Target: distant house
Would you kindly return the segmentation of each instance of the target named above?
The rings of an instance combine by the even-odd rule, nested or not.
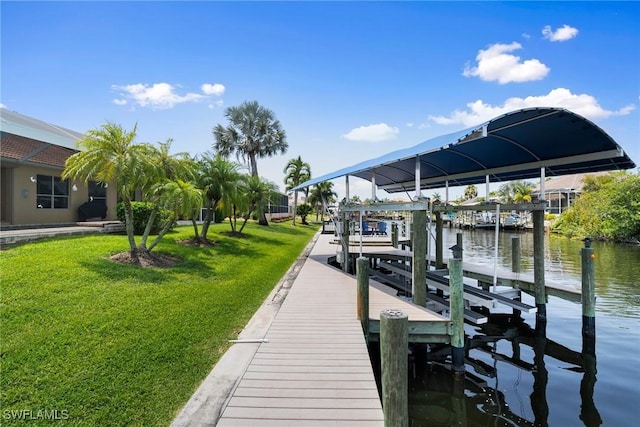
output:
[[[544,194],[541,194],[541,190],[539,182],[532,191],[532,196],[536,199],[546,200],[548,205],[546,212],[555,214],[559,214],[565,211],[568,207],[572,206],[575,200],[579,196],[582,191],[583,185],[583,179],[587,176],[596,176],[608,173],[609,172],[598,172],[594,173],[567,175],[549,179],[544,184]]]
[[[115,189],[97,182],[84,183],[79,181],[62,180],[60,176],[64,167],[66,159],[78,151],[74,148],[77,141],[83,138],[83,134],[51,124],[1,108],[0,113],[0,209],[2,226],[13,225],[49,225],[74,223],[81,219],[77,209],[86,202],[91,202],[84,206],[92,208],[100,204],[107,206],[105,220],[116,220],[115,208],[117,197]],[[89,212],[101,212],[97,215],[102,216],[101,209],[89,209]]]

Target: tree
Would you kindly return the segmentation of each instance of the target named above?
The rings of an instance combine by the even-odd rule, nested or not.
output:
[[[245,163],[248,163],[250,174],[255,177],[259,176],[257,166],[257,158],[269,157],[279,154],[284,154],[287,150],[286,133],[272,111],[262,106],[256,101],[247,101],[239,106],[226,108],[225,115],[229,122],[227,128],[219,124],[212,130],[215,138],[214,150],[222,156],[227,157],[233,153]],[[268,225],[263,209],[260,208],[259,225]]]
[[[319,212],[321,211],[324,203],[328,205],[336,202],[337,197],[337,193],[333,189],[333,183],[329,181],[323,181],[313,186],[313,187],[309,196],[308,202],[312,205],[316,206],[316,221],[318,221]]]
[[[154,166],[153,170],[146,174],[139,189],[143,190],[146,198],[154,203],[154,207],[149,217],[139,245],[138,249],[142,251],[151,251],[154,245],[147,249],[147,242],[157,215],[163,205],[171,204],[171,202],[163,192],[168,191],[172,194],[179,195],[176,191],[176,186],[185,187],[180,185],[177,181],[184,183],[193,181],[195,177],[195,163],[189,154],[185,152],[170,154],[170,149],[173,141],[170,137],[166,142],[160,142],[158,147],[152,147],[149,151],[150,160]],[[175,186],[166,185],[171,182],[175,183]],[[171,222],[166,226],[171,227]],[[202,202],[202,196],[198,199]],[[184,194],[179,196],[183,198]]]
[[[477,189],[475,185],[469,185],[464,189],[464,194],[465,200],[469,200],[474,198],[477,197]]]
[[[284,179],[286,187],[286,191],[289,191],[293,188],[311,179],[311,172],[310,165],[306,162],[302,161],[301,156],[298,156],[297,158],[289,160],[283,171],[286,175]],[[298,195],[297,189],[294,193],[294,208],[293,225],[295,225],[296,219]]]
[[[243,223],[239,231],[241,234],[250,216],[256,209],[260,209],[268,202],[271,195],[276,189],[275,184],[255,176],[246,176],[244,185],[242,188],[242,196],[244,200],[244,205],[248,210],[245,214]]]
[[[533,188],[533,184],[526,182],[517,182],[514,188],[514,192],[513,201],[516,203],[532,203],[532,195],[531,195]]]
[[[115,182],[117,196],[123,202],[125,209],[125,225],[132,257],[137,253],[133,227],[133,213],[131,205],[133,192],[143,183],[143,178],[152,172],[155,168],[150,155],[152,149],[149,144],[135,144],[137,124],[131,131],[127,131],[118,124],[108,122],[97,129],[92,129],[86,132],[86,137],[77,144],[82,151],[68,157],[62,175],[63,179],[71,178],[80,180],[86,183],[90,180],[106,183]]]
[[[196,188],[193,182],[186,182],[179,179],[174,180],[165,180],[164,182],[156,184],[157,189],[156,192],[161,195],[157,202],[157,205],[163,207],[171,212],[171,217],[159,232],[156,238],[151,244],[148,249],[149,252],[156,246],[170,229],[173,223],[177,220],[179,216],[184,216],[192,218],[201,208],[203,201],[203,196],[202,191]]]
[[[302,224],[304,225],[308,225],[308,221],[307,223],[306,218],[313,210],[313,208],[310,204],[306,203],[297,207],[298,214],[300,215]]]
[[[439,192],[434,192],[432,196],[432,200],[434,204],[440,204],[442,201],[442,197]]]
[[[214,155],[210,153],[205,153],[198,162],[197,179],[197,185],[203,192],[206,211],[203,222],[201,235],[199,236],[195,219],[192,220],[194,227],[195,237],[196,241],[207,242],[207,235],[214,213],[220,206],[224,207],[225,201],[230,208],[230,202],[236,198],[235,194],[240,183],[242,176],[239,164],[231,162],[219,155]]]

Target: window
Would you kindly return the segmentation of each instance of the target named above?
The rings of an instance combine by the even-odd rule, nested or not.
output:
[[[68,209],[69,195],[69,181],[63,180],[59,177],[42,175],[37,175],[37,208],[42,209]]]
[[[89,201],[99,201],[106,204],[107,188],[105,184],[95,181],[89,181],[88,186],[88,191]]]

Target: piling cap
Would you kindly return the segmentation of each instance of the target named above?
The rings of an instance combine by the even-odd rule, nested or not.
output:
[[[462,256],[462,254],[463,248],[457,244],[449,248],[452,251],[454,259],[455,258],[461,258]]]
[[[592,239],[589,237],[587,237],[583,239],[584,244],[585,248],[589,248],[591,247]]]

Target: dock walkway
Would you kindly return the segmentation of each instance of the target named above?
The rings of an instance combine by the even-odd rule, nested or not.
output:
[[[356,312],[356,279],[328,265],[327,258],[335,253],[335,245],[330,244],[331,236],[321,235],[299,273],[287,297],[271,324],[258,349],[232,394],[217,425],[222,427],[231,426],[383,426],[383,413],[363,331]],[[386,308],[407,310],[410,320],[423,321],[438,321],[448,325],[448,320],[427,310],[416,307],[374,285],[370,291],[370,318],[379,318],[380,309]]]

